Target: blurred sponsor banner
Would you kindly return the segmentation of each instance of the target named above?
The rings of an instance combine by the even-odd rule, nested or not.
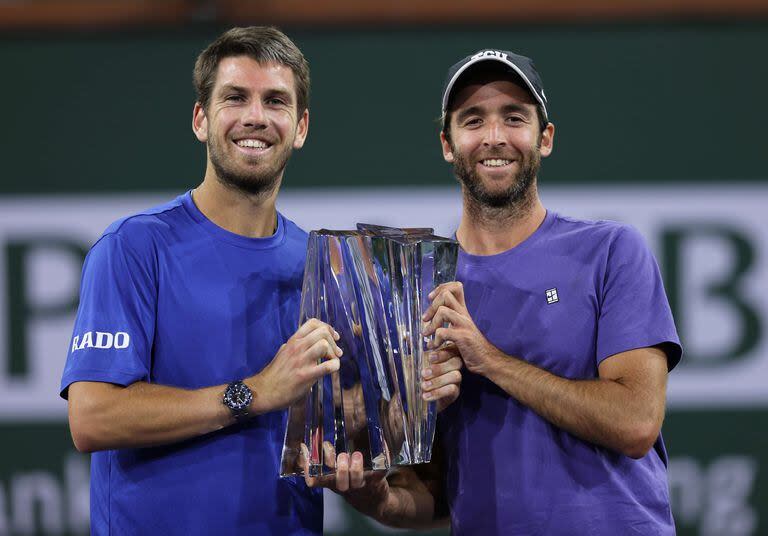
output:
[[[548,209],[577,218],[620,220],[635,225],[645,236],[658,258],[686,351],[682,363],[670,376],[668,416],[664,430],[671,456],[669,476],[679,534],[742,535],[768,531],[768,383],[768,344],[765,331],[768,308],[768,218],[765,208],[768,186],[746,185],[702,187],[618,187],[592,186],[544,188],[541,195]],[[141,195],[28,196],[0,198],[0,368],[0,431],[6,440],[0,450],[0,534],[76,534],[87,532],[87,458],[73,452],[66,426],[66,404],[58,396],[59,381],[71,335],[83,256],[105,227],[118,218],[171,199],[174,195]],[[279,199],[279,210],[306,230],[318,228],[352,228],[357,221],[400,226],[433,226],[439,234],[453,234],[461,214],[460,194],[456,188],[286,190]],[[381,530],[331,498],[326,509],[326,530],[334,535]]]

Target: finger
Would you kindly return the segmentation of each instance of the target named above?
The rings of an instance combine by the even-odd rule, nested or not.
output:
[[[340,453],[338,456],[336,466],[336,488],[341,492],[346,492],[349,488],[349,455],[346,453]]]
[[[309,487],[315,487],[317,483],[316,479],[310,476],[309,463],[309,453],[308,448],[306,444],[302,443],[300,449],[300,455],[299,455],[304,472],[305,483]]]
[[[350,487],[354,489],[362,488],[365,484],[364,475],[364,462],[362,452],[356,451],[351,456],[349,476],[350,476]]]
[[[435,313],[438,307],[442,304],[441,296],[439,293],[431,302],[427,308],[422,316],[422,321],[427,322],[431,320]]]
[[[461,375],[461,369],[464,365],[464,361],[459,357],[454,357],[443,363],[431,363],[428,367],[421,371],[421,376],[422,380],[435,380],[447,374],[451,374],[453,372],[457,372]],[[449,376],[452,378],[455,376]]]
[[[312,382],[328,374],[336,372],[340,369],[340,360],[336,358],[332,358],[312,366],[308,374],[308,381]]]
[[[332,444],[328,441],[323,441],[323,450],[324,462],[326,466],[333,470],[336,466],[336,452]]]
[[[315,318],[310,318],[302,324],[294,334],[293,337],[298,337],[300,338],[305,336],[319,326],[323,324],[319,319]]]
[[[452,358],[442,363],[435,363],[431,364],[422,371],[422,379],[435,379],[453,371],[459,371],[463,365],[462,359],[458,357],[452,357]]]
[[[316,318],[312,318],[307,320],[304,324],[302,324],[292,337],[302,338],[306,336],[311,332],[319,328],[324,326],[336,341],[337,339],[338,341],[339,335],[333,328],[333,327],[323,322]]]
[[[310,348],[318,341],[323,340],[327,341],[329,347],[333,353],[333,357],[340,357],[343,353],[342,349],[337,344],[329,330],[331,329],[327,325],[323,324],[309,333],[301,339],[301,346],[306,349]]]
[[[446,362],[454,358],[460,357],[460,354],[455,344],[448,342],[440,348],[433,350],[428,353],[428,360],[430,364],[438,364]]]
[[[454,342],[457,334],[455,328],[451,326],[452,327],[440,327],[435,330],[433,339],[429,341],[428,345],[430,349],[438,348],[448,341]]]
[[[428,294],[428,298],[432,300],[441,293],[445,291],[450,291],[450,289],[456,282],[454,281],[441,284],[436,287]]]
[[[454,293],[446,290],[435,295],[435,296],[422,318],[425,321],[429,321],[434,315],[438,308],[442,305],[459,312],[463,314],[468,314],[464,305],[459,300]]]
[[[461,307],[466,308],[466,305],[464,295],[464,288],[462,283],[458,281],[447,283],[445,291],[450,293],[457,302]]]
[[[445,306],[440,306],[431,320],[423,329],[423,335],[428,336],[434,333],[438,328],[443,326],[448,323],[458,326],[462,326],[466,324],[466,318],[457,311],[450,309]]]
[[[428,337],[434,333],[440,328],[447,325],[452,325],[457,327],[462,326],[466,326],[468,323],[467,318],[459,313],[442,305],[441,305],[435,314],[429,322],[422,326],[422,334],[426,337]],[[432,347],[437,349],[437,345]]]
[[[442,400],[451,402],[457,398],[459,393],[459,387],[455,384],[451,384],[439,388],[433,391],[423,392],[422,397],[426,400],[431,401]]]
[[[454,292],[444,292],[441,296],[441,304],[449,308],[457,311],[463,314],[468,314],[466,310],[466,306],[459,299]]]
[[[421,319],[428,322],[433,317],[439,306],[443,305],[445,301],[451,294],[442,284],[434,290],[430,295],[430,304]]]
[[[463,297],[463,286],[461,282],[455,281],[451,281],[453,282],[444,283],[435,288],[432,292],[429,293],[428,298],[432,300],[438,295],[444,292],[449,292],[455,295],[463,305],[464,302]]]
[[[322,487],[334,488],[336,483],[335,475],[323,475],[315,477],[310,477],[309,464],[309,451],[306,445],[302,443],[301,452],[302,464],[304,468],[304,476],[306,485],[313,488]],[[324,464],[328,467],[329,461],[326,450],[330,443],[325,441],[323,445],[324,457]],[[330,462],[332,469],[335,465],[335,459],[333,456]]]
[[[424,379],[422,382],[422,389],[424,393],[437,391],[441,388],[448,385],[460,385],[462,378],[461,374],[458,370],[454,370],[430,379]]]
[[[338,361],[339,356],[335,353],[333,348],[326,338],[321,338],[313,343],[304,353],[300,359],[301,361],[296,365],[302,365],[306,364],[305,360],[309,360],[313,363],[326,359],[334,361]]]

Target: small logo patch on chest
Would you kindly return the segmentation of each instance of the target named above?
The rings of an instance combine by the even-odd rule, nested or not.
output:
[[[546,293],[546,299],[548,304],[552,304],[558,302],[559,300],[557,290],[556,288],[552,288],[545,291]]]

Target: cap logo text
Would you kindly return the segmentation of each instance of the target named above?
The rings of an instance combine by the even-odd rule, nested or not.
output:
[[[471,59],[478,59],[484,57],[496,57],[500,59],[506,60],[508,56],[506,53],[499,51],[491,50],[482,51],[477,53],[478,54],[473,55]]]

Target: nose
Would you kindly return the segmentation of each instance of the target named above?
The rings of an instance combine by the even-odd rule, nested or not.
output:
[[[255,100],[245,108],[241,121],[243,126],[256,129],[262,129],[267,127],[267,118],[265,109],[262,102],[258,100]]]
[[[506,146],[506,140],[502,122],[495,119],[487,120],[484,141],[484,145],[492,147]]]

